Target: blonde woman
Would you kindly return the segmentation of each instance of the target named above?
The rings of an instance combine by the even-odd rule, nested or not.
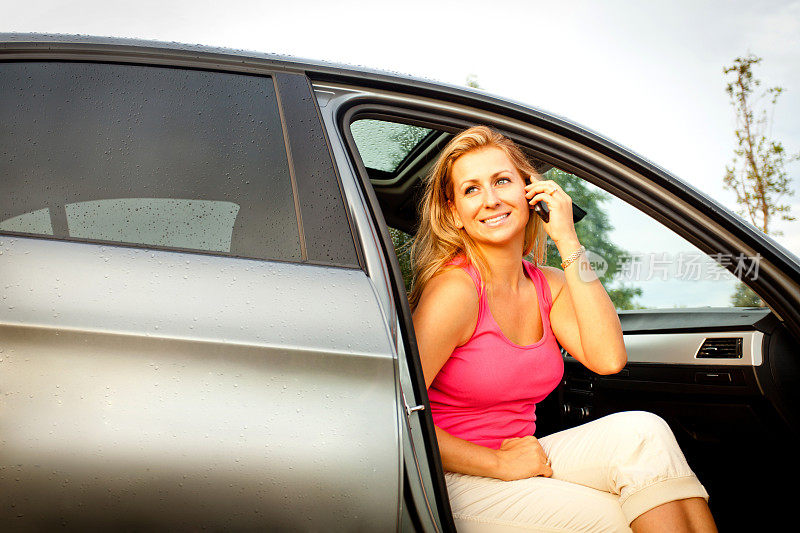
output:
[[[564,370],[559,344],[591,371],[604,375],[621,371],[627,359],[618,315],[603,286],[592,272],[574,228],[570,196],[554,181],[542,181],[516,144],[485,126],[476,126],[460,133],[446,146],[428,177],[421,213],[421,224],[413,245],[414,282],[410,300],[421,359],[454,518],[460,532],[587,531],[716,531],[707,503],[708,495],[689,467],[667,424],[655,415],[643,412],[618,413],[539,439],[535,437],[535,406],[560,383]],[[542,265],[547,234],[564,257],[563,270]],[[547,224],[530,209],[540,200],[550,209]],[[535,263],[522,259],[532,252]]]

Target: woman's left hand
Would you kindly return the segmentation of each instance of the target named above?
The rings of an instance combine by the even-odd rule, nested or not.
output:
[[[537,202],[542,201],[546,204],[550,212],[548,222],[544,224],[545,231],[557,245],[560,241],[577,240],[573,217],[571,197],[553,180],[537,181],[531,176],[531,183],[525,186],[526,196],[532,209]],[[538,216],[534,211],[530,216]]]

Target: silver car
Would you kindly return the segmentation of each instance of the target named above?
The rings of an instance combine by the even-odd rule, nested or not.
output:
[[[798,473],[800,308],[799,259],[698,190],[596,133],[525,105],[476,91],[388,73],[269,55],[183,45],[85,37],[0,34],[0,530],[129,530],[454,531],[406,296],[408,278],[406,244],[415,231],[420,180],[452,134],[475,123],[489,124],[519,142],[543,175],[558,180],[573,197],[581,240],[593,253],[621,317],[630,363],[616,376],[593,376],[567,354],[563,384],[537,409],[540,432],[557,431],[615,411],[644,408],[668,420],[694,469],[711,494],[710,506],[721,530],[766,529],[790,516],[789,495],[776,488]]]

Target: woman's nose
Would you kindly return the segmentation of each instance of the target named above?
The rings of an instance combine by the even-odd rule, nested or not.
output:
[[[493,207],[497,206],[500,202],[498,197],[495,191],[491,188],[487,188],[484,196],[484,203],[485,207]]]

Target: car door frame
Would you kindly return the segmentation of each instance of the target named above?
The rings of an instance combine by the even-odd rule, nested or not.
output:
[[[800,269],[785,250],[756,231],[712,199],[647,161],[595,134],[532,110],[520,110],[516,104],[499,101],[490,96],[470,94],[458,89],[431,88],[423,82],[393,80],[391,85],[382,79],[368,78],[370,83],[327,73],[320,77],[310,74],[316,89],[336,117],[336,130],[343,139],[355,164],[373,216],[380,227],[383,250],[391,259],[395,294],[401,294],[403,285],[390,237],[380,214],[380,209],[348,126],[356,118],[394,118],[411,125],[456,131],[477,123],[485,123],[498,129],[533,152],[538,158],[588,181],[653,217],[707,254],[729,254],[742,251],[761,258],[759,277],[744,279],[765,301],[773,314],[770,329],[779,322],[793,338],[799,338],[797,305],[800,285],[791,278],[800,279]],[[789,407],[774,382],[768,367],[757,368],[759,387],[792,427],[797,428],[794,410]],[[436,440],[429,435],[426,443],[433,479],[438,481],[437,498],[442,487],[438,454],[430,454],[430,443]],[[413,367],[419,359],[413,339],[413,327],[409,316],[403,316],[410,347],[409,365]],[[423,398],[425,407],[430,408],[419,369],[414,393]],[[428,413],[423,416],[428,427],[433,427]],[[397,309],[404,314],[409,310],[401,303]],[[684,216],[689,211],[697,218]]]

